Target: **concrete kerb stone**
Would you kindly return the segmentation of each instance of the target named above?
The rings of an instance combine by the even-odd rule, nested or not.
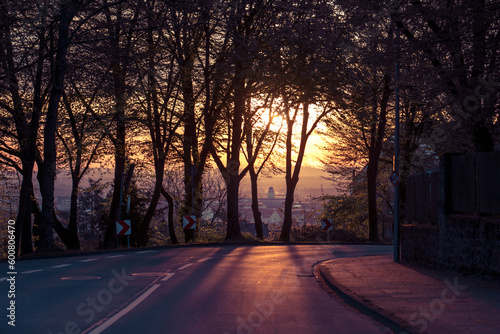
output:
[[[332,291],[349,305],[364,314],[381,323],[396,333],[405,334],[414,334],[419,333],[418,329],[411,325],[407,322],[397,317],[391,313],[375,305],[369,301],[351,291],[337,281],[330,273],[327,268],[328,263],[336,261],[334,259],[321,262],[317,267],[320,276],[325,283]]]

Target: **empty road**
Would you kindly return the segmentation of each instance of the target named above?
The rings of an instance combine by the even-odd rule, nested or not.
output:
[[[16,261],[15,298],[6,298],[12,282],[6,262],[0,263],[0,292],[3,312],[0,325],[0,333],[117,333],[214,333],[223,334],[246,333],[391,333],[388,329],[353,309],[323,289],[315,276],[313,265],[323,260],[341,257],[352,257],[392,253],[392,246],[346,245],[297,245],[251,246],[229,245],[206,247],[174,247],[170,248],[111,252],[92,255]],[[8,324],[8,308],[10,300],[15,300],[15,327]]]

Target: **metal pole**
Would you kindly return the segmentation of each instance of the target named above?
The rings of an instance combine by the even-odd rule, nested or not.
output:
[[[118,214],[118,220],[121,220],[122,214],[122,210],[123,192],[124,175],[123,171],[121,174],[120,191],[119,209]],[[117,248],[119,248],[119,237],[117,234]]]
[[[190,215],[194,214],[195,212],[194,205],[195,207],[195,176],[198,172],[196,166],[193,164],[192,164],[190,169],[191,175],[191,210]],[[189,233],[192,233],[192,242],[195,242],[195,231],[193,230],[194,231],[189,231]]]
[[[399,88],[400,46],[400,33],[398,28],[396,26],[397,60],[396,66],[395,87],[395,149],[394,170],[399,176],[399,142],[400,130],[399,99]],[[394,248],[394,262],[400,262],[400,251],[399,228],[399,181],[394,188],[394,242],[393,240]]]
[[[195,200],[194,199],[194,195],[195,179],[194,181],[195,173],[195,166],[193,165],[191,165],[191,170],[190,168],[191,176],[191,210],[190,214],[193,213],[194,209],[194,204]]]

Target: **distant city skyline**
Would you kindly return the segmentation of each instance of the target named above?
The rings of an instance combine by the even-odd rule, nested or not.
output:
[[[295,194],[296,200],[302,200],[313,197],[319,197],[323,195],[337,195],[338,193],[334,183],[326,178],[328,174],[322,170],[311,166],[302,166],[300,177]],[[261,177],[258,184],[259,190],[259,199],[266,199],[268,194],[269,187],[273,187],[275,198],[284,200],[286,189],[285,174],[278,174],[271,177]],[[55,196],[57,205],[59,209],[63,209],[67,206],[69,209],[69,199],[71,191],[71,178],[67,173],[63,172],[58,175],[55,184]],[[80,183],[80,189],[88,187],[88,181],[89,177],[96,180],[102,177],[104,183],[113,181],[114,173],[110,170],[101,174],[93,173],[91,171],[87,176],[83,177]],[[240,193],[242,198],[251,198],[251,191],[249,179],[247,175],[242,181],[240,185]],[[14,200],[11,204],[17,207],[17,200]],[[35,182],[33,187],[38,188],[38,184]],[[110,189],[107,189],[103,192],[105,193]],[[38,196],[37,189],[35,192]]]

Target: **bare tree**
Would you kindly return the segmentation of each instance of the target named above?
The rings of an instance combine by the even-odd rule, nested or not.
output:
[[[289,242],[292,223],[292,212],[295,189],[297,185],[304,156],[306,151],[307,141],[319,123],[333,108],[340,80],[338,49],[340,42],[334,32],[336,21],[334,6],[326,1],[307,1],[289,5],[287,15],[282,15],[278,24],[279,49],[275,51],[278,56],[273,64],[282,105],[282,111],[286,124],[286,163],[285,170],[286,190],[284,220],[280,240]],[[294,147],[294,137],[298,142],[298,148]],[[296,157],[293,157],[293,150],[297,150]]]
[[[493,151],[495,144],[495,138],[498,134],[495,129],[498,119],[497,107],[499,102],[498,83],[500,79],[497,69],[499,64],[498,49],[500,38],[498,31],[498,24],[500,17],[500,4],[496,1],[462,1],[431,4],[420,1],[413,1],[407,4],[394,6],[392,17],[397,26],[413,49],[423,55],[432,66],[435,79],[428,84],[434,91],[434,95],[442,94],[440,107],[444,116],[441,120],[443,124],[433,136],[445,137],[449,140],[446,146],[439,149],[444,152]]]
[[[16,222],[16,232],[15,245],[17,254],[21,243],[21,255],[33,252],[32,239],[31,202],[30,198],[32,191],[32,179],[42,112],[50,86],[44,84],[47,73],[45,60],[48,55],[47,42],[49,28],[45,25],[36,26],[42,18],[37,18],[33,11],[25,11],[24,21],[20,15],[21,4],[1,1],[1,21],[0,53],[1,61],[1,86],[2,91],[0,103],[2,115],[2,150],[1,159],[3,163],[17,170],[23,176],[19,198],[18,212]],[[28,29],[22,25],[26,21],[31,22]],[[21,58],[16,57],[17,53],[25,55]]]
[[[281,131],[283,124],[283,120],[281,118],[281,123],[279,128],[276,132],[270,129],[271,125],[275,122],[275,118],[280,114],[272,107],[276,107],[273,102],[273,98],[268,104],[265,100],[263,107],[269,116],[267,120],[261,120],[261,117],[255,117],[257,121],[264,123],[262,129],[255,123],[252,127],[248,127],[248,132],[246,135],[246,152],[245,157],[248,163],[248,167],[251,185],[252,208],[256,232],[258,238],[263,240],[263,224],[261,214],[259,207],[258,188],[258,179],[262,171],[266,171],[272,173],[277,173],[282,171],[278,166],[276,157],[278,155],[275,148],[283,145],[283,137]],[[259,152],[254,150],[256,148],[260,148]],[[259,147],[258,141],[262,142]]]
[[[67,61],[67,54],[72,35],[79,27],[71,22],[77,14],[88,3],[77,1],[68,1],[63,3],[49,4],[38,11],[35,3],[29,3],[27,9],[19,11],[16,3],[2,3],[4,19],[7,24],[2,26],[2,43],[6,50],[2,54],[2,62],[6,77],[10,82],[7,89],[10,93],[11,99],[2,106],[12,114],[18,133],[19,153],[22,163],[23,184],[21,192],[16,232],[23,233],[16,238],[16,252],[18,247],[18,241],[22,240],[22,253],[32,252],[31,239],[31,217],[32,173],[35,160],[38,156],[38,176],[42,193],[42,218],[39,223],[40,238],[39,247],[42,251],[52,249],[52,231],[55,222],[54,209],[54,181],[56,170],[56,127],[59,104],[64,87]],[[40,158],[37,142],[41,116],[45,107],[45,123],[43,141],[43,164]],[[30,120],[26,119],[23,99],[33,97],[33,109]],[[19,40],[23,35],[26,40],[34,40],[35,54],[29,48],[23,50],[24,42]],[[23,57],[17,59],[16,52],[24,53]],[[20,91],[20,87],[29,88],[24,92]],[[20,66],[19,59],[23,62],[30,62]],[[17,35],[14,43],[13,32]],[[44,78],[48,84],[43,84]]]
[[[151,150],[155,175],[154,187],[150,202],[140,227],[138,239],[141,246],[146,246],[149,227],[151,221],[155,213],[159,199],[162,194],[168,202],[169,208],[169,227],[172,243],[178,243],[173,228],[173,199],[171,195],[163,186],[166,162],[177,138],[176,132],[181,126],[181,119],[178,79],[179,75],[172,54],[167,53],[169,49],[164,40],[165,33],[163,29],[167,28],[160,24],[167,17],[154,15],[161,3],[153,2],[147,2],[145,6],[147,11],[147,32],[145,40],[145,47],[147,56],[144,62],[145,75],[139,75],[140,79],[145,76],[145,80],[140,80],[140,88],[137,92],[139,103],[139,107],[146,117],[142,120],[148,130],[151,141]],[[161,50],[165,50],[163,56],[159,58]],[[145,96],[145,100],[141,101],[141,96]]]
[[[70,215],[67,229],[62,226],[56,219],[54,227],[63,242],[68,249],[80,249],[80,244],[78,236],[78,198],[80,181],[89,170],[90,165],[94,162],[98,156],[104,138],[108,129],[101,129],[96,121],[91,114],[89,107],[82,104],[76,95],[65,93],[63,96],[63,102],[65,113],[61,115],[56,132],[60,154],[58,160],[60,161],[59,168],[68,167],[72,181],[71,190]],[[98,86],[91,97],[95,98],[100,87]]]
[[[114,148],[114,172],[113,193],[108,221],[103,244],[104,248],[114,247],[116,240],[116,221],[120,215],[121,206],[120,199],[120,192],[124,179],[127,157],[127,106],[137,84],[132,80],[137,77],[132,68],[133,59],[132,55],[135,48],[135,41],[138,25],[143,14],[143,1],[125,3],[119,3],[115,6],[104,8],[102,19],[106,38],[98,44],[99,52],[107,56],[105,74],[110,70],[110,87],[114,104],[113,120],[115,125],[115,134],[108,133],[108,138],[112,141]]]

